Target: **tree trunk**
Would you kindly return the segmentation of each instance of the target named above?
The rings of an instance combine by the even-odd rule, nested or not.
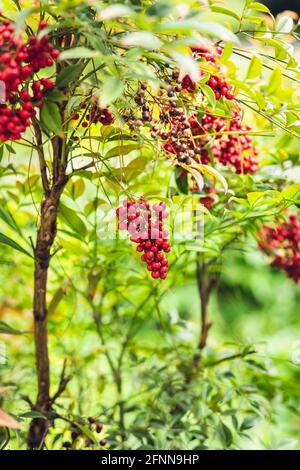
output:
[[[63,174],[45,197],[41,205],[41,211],[40,226],[38,230],[37,237],[36,246],[34,250],[35,268],[34,277],[34,298],[33,305],[34,327],[35,347],[38,388],[38,392],[36,402],[33,409],[45,415],[48,419],[34,418],[31,423],[28,436],[28,447],[31,449],[40,449],[43,447],[45,438],[51,421],[49,415],[51,409],[50,386],[50,373],[48,349],[47,318],[47,299],[46,301],[48,272],[51,256],[51,250],[56,236],[58,208],[61,195],[68,178]]]

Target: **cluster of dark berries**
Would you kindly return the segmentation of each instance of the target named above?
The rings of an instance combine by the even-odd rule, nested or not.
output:
[[[158,99],[160,104],[159,109],[159,119],[154,121],[151,130],[151,136],[155,139],[159,138],[168,158],[174,159],[181,163],[190,164],[195,156],[195,146],[193,145],[191,127],[186,109],[180,103],[180,93],[183,88],[179,80],[179,70],[173,70],[170,77],[162,77],[166,85],[159,90]]]
[[[89,447],[94,446],[94,442],[90,438],[86,436],[76,422],[71,422],[71,441],[65,441],[62,443],[62,447],[67,450],[72,450],[70,449],[76,448],[76,443],[79,438],[83,438],[85,447]],[[99,434],[100,434],[105,426],[101,423],[97,422],[97,420],[93,417],[88,417],[88,427],[90,431],[94,431]],[[101,439],[98,443],[103,447],[107,445],[107,439]],[[83,421],[81,424],[85,424]]]
[[[218,70],[218,75],[212,75],[207,83],[214,91],[217,99],[222,96],[233,103],[232,110],[232,117],[228,119],[209,114],[209,110],[199,121],[196,111],[190,112],[183,107],[184,97],[193,96],[196,88],[189,76],[185,76],[180,83],[179,71],[174,69],[169,77],[163,77],[167,85],[161,89],[158,97],[160,102],[160,113],[158,122],[154,122],[151,131],[151,137],[160,139],[167,156],[176,162],[190,165],[193,161],[204,164],[213,163],[217,161],[224,165],[232,165],[237,173],[253,173],[257,171],[258,165],[257,156],[259,151],[253,144],[251,134],[249,136],[250,126],[243,126],[242,111],[235,100],[231,91],[232,87],[225,78],[222,66],[218,61],[222,50],[218,48],[197,47],[193,49],[193,56],[210,63]]]
[[[163,221],[169,216],[166,210],[166,202],[151,205],[142,198],[139,202],[129,201],[124,201],[122,206],[117,209],[118,227],[121,230],[126,230],[129,232],[131,241],[137,244],[137,251],[142,253],[141,260],[147,264],[147,268],[151,273],[152,278],[157,279],[166,279],[168,271],[168,261],[163,252],[170,253],[170,244],[167,239],[169,234],[163,227]]]
[[[135,98],[135,102],[141,107],[142,115],[141,114],[141,119],[143,123],[150,122],[152,119],[152,114],[149,106],[147,103],[145,95],[146,91],[146,85],[142,83],[140,89],[137,94]]]
[[[82,128],[88,128],[92,124],[96,124],[99,122],[105,126],[110,125],[114,122],[114,117],[108,108],[102,108],[94,103],[87,105],[84,102],[80,108],[86,110],[82,124]],[[71,120],[78,120],[80,117],[80,113],[74,113]]]
[[[51,80],[44,78],[40,80],[33,80],[34,74],[40,71],[41,69],[52,65],[54,61],[59,55],[59,51],[55,49],[47,34],[40,36],[30,36],[27,42],[23,41],[22,37],[15,34],[15,26],[7,19],[0,19],[0,81],[4,84],[4,88],[5,95],[4,102],[0,103],[0,141],[19,140],[26,129],[31,123],[31,119],[35,114],[35,108],[43,106],[43,97],[45,93],[53,88],[54,84]],[[47,26],[46,22],[42,21],[39,26],[39,32]]]
[[[134,130],[136,127],[140,127],[148,123],[153,122],[153,112],[152,114],[153,107],[153,103],[150,102],[150,96],[147,90],[147,84],[141,83],[139,88],[133,98],[138,107],[135,114],[131,109],[128,113],[127,110],[123,115],[124,120],[127,124],[130,130]]]
[[[97,421],[94,417],[90,417],[88,418],[89,424],[89,429],[93,431],[94,429],[95,431],[95,432],[99,434],[103,431],[104,427],[105,426],[101,423],[97,422]],[[99,442],[100,445],[103,446],[107,445],[107,440],[105,439],[101,439]]]
[[[192,139],[191,126],[184,109],[178,105],[176,101],[171,101],[167,107],[164,107],[161,111],[161,119],[164,120],[167,116],[169,124],[169,131],[167,132],[164,130],[161,131],[154,126],[153,131],[163,140],[162,145],[167,154],[171,154],[176,156],[178,162],[189,164],[191,163],[191,159],[195,157],[194,144],[193,146]]]
[[[294,280],[296,283],[300,281],[300,222],[295,214],[291,214],[287,220],[275,227],[265,226],[260,230],[259,237],[259,247],[272,259],[271,264],[273,266],[284,270],[290,278]]]

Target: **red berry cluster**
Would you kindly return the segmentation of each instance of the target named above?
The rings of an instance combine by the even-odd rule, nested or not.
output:
[[[211,195],[213,194],[217,191],[213,188],[209,187],[206,187],[204,191],[205,194],[199,198],[199,202],[204,205],[204,207],[210,210],[211,209],[214,202],[215,202],[215,197]]]
[[[200,59],[213,64],[217,71],[221,75],[211,75],[207,83],[211,87],[214,92],[216,99],[219,100],[223,96],[228,100],[232,100],[234,96],[233,97],[232,90],[232,86],[224,77],[222,73],[222,66],[217,62],[222,52],[222,49],[218,47],[214,48],[208,48],[203,46],[199,46],[192,48],[193,53],[193,57],[195,60]],[[187,74],[182,81],[182,88],[187,90],[191,92],[195,91],[196,84]]]
[[[104,125],[109,125],[114,122],[114,118],[112,114],[108,108],[102,108],[97,105],[93,103],[89,106],[88,110],[85,102],[81,107],[82,109],[87,109],[84,119],[82,123],[82,127],[85,128],[89,127],[92,124],[96,124],[99,122]],[[80,118],[79,112],[72,116],[72,120],[76,120]]]
[[[240,109],[239,108],[232,110],[233,116],[232,120],[212,115],[206,114],[199,124],[194,117],[191,121],[192,131],[194,136],[206,134],[208,139],[212,135],[215,137],[209,147],[213,157],[223,165],[232,165],[238,174],[253,173],[257,171],[258,165],[257,158],[258,152],[257,148],[253,145],[252,136],[248,134],[251,127],[243,125]],[[210,157],[207,144],[204,139],[195,139],[195,144],[200,150],[200,161],[207,164],[210,160]]]
[[[242,115],[240,107],[234,102],[236,107],[232,109],[232,119],[228,119],[208,114],[204,115],[199,123],[195,115],[190,121],[193,137],[207,135],[208,139],[204,138],[194,139],[194,150],[200,157],[201,163],[207,164],[211,161],[209,150],[211,150],[211,156],[224,165],[230,165],[234,166],[237,173],[253,173],[257,171],[258,165],[257,159],[258,151],[252,142],[252,137],[247,132],[251,131],[251,126],[244,126],[242,122]],[[219,76],[212,75],[207,83],[214,91],[216,99],[220,99],[222,96],[231,101],[235,98],[231,92],[232,87],[224,77],[222,67],[218,62],[222,49],[218,47],[210,49],[200,46],[193,48],[193,55],[195,59],[199,58],[213,64],[218,70]],[[215,134],[214,138],[211,144],[206,141]]]
[[[158,121],[153,117],[154,103],[151,110],[151,93],[148,93],[147,88],[143,83],[134,100],[142,107],[142,117],[134,119],[130,117],[129,121],[132,126],[139,126],[150,121],[152,125],[151,130],[151,137],[161,139],[167,157],[173,159],[175,164],[179,163],[188,164],[196,162],[205,164],[219,162],[224,165],[232,165],[237,173],[253,173],[257,171],[258,164],[257,159],[258,149],[253,145],[252,138],[249,134],[250,126],[243,125],[241,109],[235,100],[231,91],[232,87],[225,78],[219,59],[222,49],[213,47],[209,48],[200,46],[192,49],[194,58],[211,63],[218,70],[218,75],[212,75],[207,83],[214,91],[217,99],[222,96],[227,100],[231,101],[232,116],[228,119],[209,114],[208,109],[202,118],[198,119],[197,108],[191,104],[187,110],[183,105],[190,96],[194,102],[194,94],[196,90],[196,85],[187,74],[180,82],[180,75],[178,70],[173,70],[170,76],[163,77],[166,85],[162,87],[158,95],[160,112]]]
[[[31,124],[31,119],[35,114],[35,107],[42,107],[44,93],[54,87],[54,83],[51,80],[44,78],[32,82],[30,91],[30,83],[36,73],[45,67],[51,66],[53,62],[59,55],[59,51],[55,49],[47,34],[43,35],[40,39],[38,36],[30,36],[27,42],[23,41],[22,37],[15,35],[15,26],[7,19],[0,19],[0,80],[4,85],[5,91],[5,102],[0,104],[0,141],[19,140],[26,129]],[[39,28],[39,32],[47,26],[47,22],[41,21]]]
[[[167,239],[169,234],[163,227],[163,221],[169,216],[166,210],[166,202],[151,205],[142,198],[139,202],[129,201],[124,201],[122,206],[117,209],[118,224],[119,230],[127,230],[131,236],[130,240],[138,245],[136,250],[142,254],[141,259],[147,264],[147,268],[151,273],[152,278],[157,279],[166,279],[168,271],[168,261],[163,252],[170,253],[170,244]]]
[[[222,53],[222,48],[218,47],[213,47],[209,49],[206,47],[202,47],[201,46],[193,48],[193,54],[195,59],[199,58],[213,64],[217,70],[219,75],[211,75],[207,83],[211,87],[214,92],[216,99],[219,100],[222,96],[231,101],[234,97],[232,91],[232,85],[225,79],[221,64],[218,61]]]
[[[295,214],[291,214],[287,220],[274,228],[269,226],[265,226],[260,230],[259,237],[259,247],[272,258],[271,265],[284,270],[290,278],[296,282],[300,282],[300,222]]]
[[[220,163],[224,165],[232,165],[237,173],[255,173],[258,167],[257,156],[258,152],[249,134],[250,126],[243,125],[242,111],[232,93],[232,87],[226,78],[224,67],[219,59],[223,49],[207,45],[192,48],[194,59],[207,62],[213,71],[207,83],[214,91],[217,100],[223,97],[228,103],[231,110],[231,118],[225,118],[211,115],[208,109],[203,116],[199,117],[198,103],[206,101],[200,89],[198,91],[195,83],[187,74],[182,80],[179,69],[172,69],[159,73],[159,77],[164,83],[155,97],[145,83],[141,83],[138,89],[132,98],[138,106],[133,110],[124,110],[121,115],[132,131],[144,125],[149,130],[153,139],[159,139],[167,157],[177,166],[183,166],[197,163],[208,164]]]

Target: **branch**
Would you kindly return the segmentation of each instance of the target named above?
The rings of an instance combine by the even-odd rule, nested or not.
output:
[[[205,348],[207,341],[209,331],[212,326],[212,321],[208,320],[208,304],[210,296],[212,290],[218,282],[218,276],[214,276],[213,278],[209,279],[209,275],[205,271],[205,267],[201,268],[201,263],[197,259],[197,282],[200,299],[201,307],[201,330],[200,337],[198,345],[198,349],[201,350]]]
[[[49,187],[49,183],[47,173],[47,169],[48,169],[45,158],[44,154],[42,138],[42,134],[37,120],[34,117],[32,121],[36,139],[37,149],[39,160],[41,176],[42,180],[43,188],[45,195],[49,194],[50,189]]]
[[[255,350],[251,350],[247,352],[238,353],[228,356],[222,358],[218,360],[212,361],[205,364],[205,367],[213,367],[222,363],[239,358],[241,358],[245,357],[249,355],[255,354],[258,352]]]
[[[66,376],[65,374],[66,370],[67,360],[65,359],[64,361],[62,370],[59,383],[58,390],[50,400],[52,405],[54,404],[57,399],[61,396],[66,389],[67,386],[70,381],[71,381],[72,377],[70,374],[70,376]]]
[[[27,403],[28,403],[29,406],[32,411],[34,409],[34,405],[30,398],[28,397],[30,396],[24,395],[21,398]]]
[[[77,174],[78,172],[86,170],[90,168],[96,167],[95,166],[95,162],[93,162],[95,161],[91,162],[83,166],[72,171],[73,172],[68,175],[71,177]]]

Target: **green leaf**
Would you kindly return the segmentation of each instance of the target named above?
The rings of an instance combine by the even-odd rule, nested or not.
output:
[[[12,327],[6,323],[2,321],[0,321],[0,334],[17,335],[21,335],[25,333],[26,332],[22,330],[18,330]]]
[[[176,168],[175,178],[177,187],[181,193],[186,194],[188,194],[188,181],[187,174],[182,174],[182,169],[178,168]]]
[[[254,55],[251,60],[249,66],[247,75],[246,79],[248,80],[256,78],[261,75],[260,74],[262,69],[262,63],[259,57]]]
[[[227,60],[231,57],[233,50],[233,45],[232,41],[227,41],[224,47],[221,58],[222,62],[226,63]]]
[[[60,53],[59,60],[62,61],[72,59],[83,59],[94,58],[99,57],[99,52],[94,50],[89,49],[85,47],[78,47],[70,49],[69,49]]]
[[[77,64],[71,65],[63,68],[59,74],[58,75],[56,81],[56,86],[59,88],[63,88],[70,83],[78,79],[81,73],[82,69],[82,64],[78,63]]]
[[[158,37],[153,34],[149,32],[143,31],[139,31],[141,32],[136,32],[130,33],[123,37],[121,41],[122,46],[129,47],[143,47],[144,49],[153,50],[159,49],[162,45],[162,43]]]
[[[260,200],[264,195],[264,193],[262,192],[250,192],[247,194],[247,198],[251,207],[254,207],[256,202]]]
[[[203,173],[213,177],[214,178],[219,182],[220,182],[224,189],[224,192],[227,193],[228,189],[228,185],[226,179],[215,169],[214,168],[204,164],[200,164],[198,165],[191,165],[193,166],[200,169],[201,172]]]
[[[240,21],[240,19],[239,15],[234,12],[233,11],[226,8],[221,7],[213,5],[210,7],[211,11],[233,17],[234,18],[238,21]]]
[[[137,150],[141,147],[140,146],[139,144],[133,144],[129,145],[119,145],[115,147],[114,147],[107,152],[105,156],[105,159],[107,159],[118,156],[123,156],[128,154],[135,150]]]
[[[20,415],[20,418],[30,419],[37,418],[46,419],[46,417],[41,413],[37,411],[29,411]]]
[[[254,10],[256,11],[268,13],[270,14],[270,12],[269,8],[261,3],[257,2],[251,2],[249,6],[249,8]]]
[[[205,22],[201,22],[198,28],[198,31],[203,34],[207,34],[208,36],[215,37],[222,39],[224,41],[231,41],[235,43],[239,42],[237,37],[228,29],[224,26],[220,24],[216,23]]]
[[[128,181],[133,178],[142,173],[146,170],[145,169],[149,163],[149,159],[144,156],[139,156],[133,160],[128,163],[125,167],[121,168],[121,174],[124,174],[125,179]]]
[[[59,215],[60,219],[62,219],[72,230],[76,234],[80,235],[84,239],[87,234],[87,230],[85,225],[81,218],[80,218],[74,210],[66,206],[62,203],[60,203],[60,208]]]
[[[217,432],[220,439],[224,447],[230,447],[230,446],[232,443],[232,434],[229,428],[221,421],[220,422],[217,428]]]
[[[147,11],[147,15],[152,16],[157,16],[155,17],[160,18],[167,17],[171,12],[172,14],[172,5],[163,1],[157,1],[151,5]]]
[[[66,294],[66,288],[64,287],[59,287],[53,296],[49,305],[48,310],[48,314],[50,315],[55,312],[59,304]]]
[[[133,11],[128,6],[120,4],[114,4],[116,5],[111,5],[106,8],[100,10],[98,17],[99,20],[102,21],[113,19],[121,17],[126,17],[131,16],[133,15]]]
[[[84,209],[84,211],[85,215],[89,215],[93,212],[96,211],[99,206],[103,205],[107,205],[107,201],[103,200],[105,199],[94,198],[93,200],[87,203]]]
[[[284,199],[291,200],[297,202],[299,201],[300,195],[300,183],[296,183],[289,186],[289,187],[283,190],[281,194]]]
[[[205,84],[201,84],[200,86],[202,91],[208,102],[210,107],[213,109],[215,108],[216,104],[216,99],[215,94],[211,87]]]
[[[14,148],[10,145],[7,143],[6,142],[5,146],[8,151],[13,154],[16,154],[16,152]]]
[[[28,255],[26,256],[32,257],[32,255],[23,248],[16,242],[10,238],[5,235],[1,233],[0,234],[0,243],[6,244],[7,245],[18,251],[23,252],[21,253]]]
[[[200,167],[200,165],[188,165],[184,163],[179,163],[178,165],[192,175],[196,183],[200,190],[202,190],[204,185],[204,180],[202,175],[200,172],[201,170],[203,174],[203,172]]]
[[[255,416],[249,416],[245,418],[241,424],[240,429],[240,431],[245,431],[250,429],[254,427],[257,422],[259,418],[257,415],[253,415]]]
[[[30,14],[36,10],[36,8],[32,7],[28,8],[23,8],[19,11],[15,24],[15,34],[20,34],[23,29],[24,29],[27,18]],[[0,6],[1,8],[1,4]]]
[[[254,98],[255,95],[253,89],[249,85],[242,81],[234,79],[232,79],[232,83],[239,89],[243,90],[247,95],[253,98]]]
[[[176,34],[184,34],[189,35],[196,31],[208,36],[212,37],[216,37],[225,41],[231,40],[235,43],[239,42],[238,41],[237,37],[228,29],[224,26],[215,22],[198,21],[194,19],[183,19],[185,20],[170,21],[164,22],[157,26],[156,31],[163,33]]]
[[[91,442],[97,445],[99,445],[99,443],[93,432],[86,426],[84,426],[80,424],[76,423],[78,428],[79,428],[84,435],[89,438]]]
[[[113,102],[118,98],[120,97],[124,89],[124,85],[123,81],[116,77],[107,77],[103,85],[100,96],[101,105],[104,106],[104,107]]]
[[[45,96],[46,100],[49,101],[53,101],[59,103],[63,102],[65,100],[65,96],[63,92],[59,90],[55,89],[52,90],[47,92]]]
[[[281,86],[282,80],[282,71],[280,66],[277,66],[273,71],[271,74],[269,81],[269,84],[267,88],[267,92],[270,94],[271,94],[278,91],[278,90]]]
[[[66,189],[72,199],[75,200],[81,196],[84,193],[85,189],[85,184],[83,179],[81,178],[80,178],[75,181],[71,180],[70,180],[66,187]]]
[[[7,207],[5,207],[5,201],[0,200],[0,218],[8,225],[18,233],[21,234],[21,231],[13,217]]]
[[[46,102],[41,111],[41,119],[42,123],[46,128],[52,132],[57,135],[61,135],[62,133],[62,125],[61,116],[59,110],[59,109],[56,103],[48,101],[49,102]]]

